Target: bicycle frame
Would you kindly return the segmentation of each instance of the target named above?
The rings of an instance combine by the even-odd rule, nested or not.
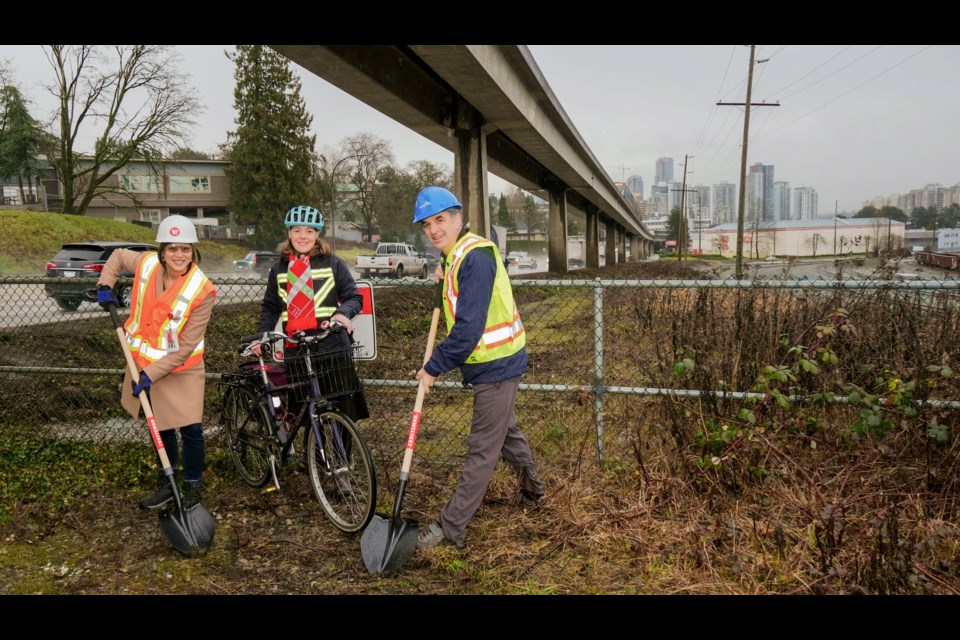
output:
[[[313,363],[314,352],[312,347],[330,335],[342,329],[345,325],[328,322],[323,333],[312,336],[307,336],[300,332],[292,337],[272,330],[256,336],[247,336],[241,339],[246,345],[241,352],[242,356],[254,353],[252,349],[253,345],[260,345],[258,357],[261,384],[258,390],[261,396],[265,399],[270,417],[270,427],[272,434],[279,441],[281,457],[288,455],[295,439],[304,423],[304,413],[308,413],[322,463],[329,466],[324,443],[318,424],[318,408],[325,410],[335,407],[331,401],[322,394]],[[309,400],[302,403],[300,409],[290,422],[289,431],[283,429],[282,424],[286,422],[287,413],[282,417],[278,417],[278,412],[283,403],[278,394],[286,387],[275,385],[268,376],[268,368],[263,355],[266,345],[281,339],[306,349],[307,353],[303,360],[310,391]],[[280,486],[276,467],[276,455],[270,454],[269,461],[273,486],[270,490],[279,490]],[[332,430],[334,438],[333,446],[342,454],[342,460],[346,455],[346,449],[339,429]]]

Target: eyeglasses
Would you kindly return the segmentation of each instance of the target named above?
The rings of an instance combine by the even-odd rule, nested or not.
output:
[[[193,248],[190,244],[182,245],[170,244],[165,247],[165,252],[172,253],[193,253]]]

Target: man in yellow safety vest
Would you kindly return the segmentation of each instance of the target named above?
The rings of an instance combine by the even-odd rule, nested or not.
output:
[[[473,386],[474,406],[466,459],[455,491],[441,510],[438,521],[427,526],[418,536],[418,547],[452,544],[464,547],[466,527],[481,503],[501,455],[512,466],[520,481],[519,502],[526,507],[537,507],[545,500],[543,484],[537,474],[528,442],[519,427],[514,407],[521,377],[527,368],[526,337],[507,274],[496,244],[467,230],[463,222],[462,205],[450,191],[431,185],[419,192],[414,211],[414,223],[420,223],[427,239],[441,252],[443,260],[435,277],[443,279],[443,309],[448,334],[416,376],[428,393],[439,375],[459,367],[464,382]]]

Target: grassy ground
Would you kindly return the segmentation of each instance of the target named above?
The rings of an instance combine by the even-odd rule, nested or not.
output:
[[[3,497],[0,537],[0,592],[10,594],[333,594],[337,595],[632,594],[960,594],[960,541],[957,470],[960,458],[955,411],[917,406],[924,397],[957,398],[960,390],[949,369],[956,368],[960,314],[947,297],[924,309],[909,296],[868,293],[646,289],[612,291],[604,297],[605,384],[713,390],[726,386],[759,392],[756,400],[725,400],[713,394],[635,398],[608,394],[603,405],[605,456],[598,465],[593,394],[522,393],[517,412],[531,442],[549,496],[545,506],[526,512],[504,499],[516,496],[516,482],[508,468],[498,467],[484,502],[469,526],[466,546],[416,551],[396,577],[371,576],[363,564],[359,536],[340,533],[326,520],[299,466],[286,469],[281,490],[266,495],[241,483],[221,436],[209,438],[206,505],[218,522],[214,544],[202,558],[183,558],[165,541],[154,516],[136,511],[136,501],[153,486],[152,450],[142,444],[122,446],[49,438],[26,413],[37,405],[51,412],[50,384],[20,388],[16,400],[0,405],[0,485]],[[593,295],[539,285],[514,289],[531,340],[529,382],[565,382],[589,375],[590,342],[581,338]],[[430,394],[402,507],[404,517],[423,525],[433,520],[457,482],[469,395],[457,390]],[[407,379],[421,356],[430,303],[429,292],[387,287],[377,292],[381,355],[363,377]],[[363,427],[378,456],[379,510],[389,515],[395,497],[403,438],[411,409],[410,389],[370,389],[371,418]],[[210,370],[230,368],[232,337],[252,321],[257,306],[219,310],[210,336]],[[625,264],[578,276],[647,279],[696,278],[695,265]],[[57,344],[53,336],[39,335],[31,349],[75,352],[106,337]],[[793,402],[792,394],[814,397],[810,404]],[[114,406],[106,391],[95,407]],[[845,394],[845,403],[828,402],[835,393]],[[89,385],[69,392],[89,397]]]

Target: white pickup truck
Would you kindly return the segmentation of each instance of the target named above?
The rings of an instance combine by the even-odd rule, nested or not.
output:
[[[380,242],[374,255],[357,255],[355,262],[355,268],[362,278],[372,275],[390,276],[398,278],[409,276],[428,278],[429,265],[427,256],[418,252],[414,246],[406,243]]]

